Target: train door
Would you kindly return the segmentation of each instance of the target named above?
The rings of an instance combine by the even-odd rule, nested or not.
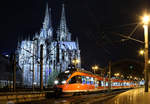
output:
[[[98,82],[97,78],[94,78],[95,89],[96,88],[99,86],[99,82]]]

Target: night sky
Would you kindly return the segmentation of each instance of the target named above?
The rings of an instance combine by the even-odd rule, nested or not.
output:
[[[120,60],[125,58],[138,59],[138,50],[144,47],[144,44],[138,43],[134,41],[129,40],[125,41],[120,40],[124,39],[114,33],[120,33],[124,35],[129,35],[136,26],[136,23],[140,23],[140,16],[142,16],[145,11],[150,12],[150,2],[147,0],[64,0],[47,0],[50,8],[52,8],[52,24],[55,32],[59,24],[60,17],[61,11],[61,4],[64,3],[66,12],[67,24],[69,29],[72,34],[73,39],[78,38],[81,51],[82,65],[84,67],[89,67],[90,65],[97,64],[101,66],[105,66],[109,60],[115,61]],[[18,37],[28,37],[28,34],[32,36],[35,32],[39,32],[41,28],[44,17],[45,10],[46,0],[6,0],[0,3],[0,37],[0,52],[2,53],[6,51],[11,51],[15,50],[17,43]],[[142,25],[140,25],[134,33],[132,37],[143,41],[144,38]]]

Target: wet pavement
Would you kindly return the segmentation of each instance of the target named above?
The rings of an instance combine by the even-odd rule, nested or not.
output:
[[[113,93],[114,92],[110,93],[106,93],[92,94],[84,95],[74,96],[62,98],[52,98],[40,101],[33,102],[27,103],[21,103],[24,104],[150,104],[150,90],[149,88],[149,92],[144,92],[144,88],[138,88],[136,89],[131,89],[127,91],[127,89],[125,92]]]
[[[120,90],[118,91],[114,91],[111,93],[106,92],[104,93],[105,92],[94,94],[89,94],[83,95],[83,94],[75,96],[63,97],[55,98],[51,98],[40,101],[30,102],[26,103],[28,102],[24,103],[18,103],[21,104],[92,104],[94,102],[102,101],[113,97],[120,93],[124,92],[123,91],[127,91],[125,90],[121,90],[120,92]]]
[[[94,104],[150,104],[150,90],[149,88],[149,92],[144,92],[144,88],[141,88],[137,89],[133,89],[122,93],[118,95],[111,99],[101,102],[93,103]]]

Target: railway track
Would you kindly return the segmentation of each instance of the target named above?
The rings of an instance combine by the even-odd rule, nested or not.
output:
[[[106,100],[116,96],[117,95],[128,90],[129,89],[125,89],[123,90],[113,91],[110,93],[106,92],[104,93],[92,94],[82,95],[70,96],[64,97],[54,98],[54,97],[52,98],[40,101],[31,102],[21,103],[17,103],[20,104],[94,104],[94,103]]]

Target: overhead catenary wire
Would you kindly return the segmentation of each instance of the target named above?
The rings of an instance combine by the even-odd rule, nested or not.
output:
[[[140,40],[134,39],[136,38],[131,38],[131,37],[120,33],[112,32],[111,33],[115,34],[124,38],[138,42],[144,44],[144,42]]]

